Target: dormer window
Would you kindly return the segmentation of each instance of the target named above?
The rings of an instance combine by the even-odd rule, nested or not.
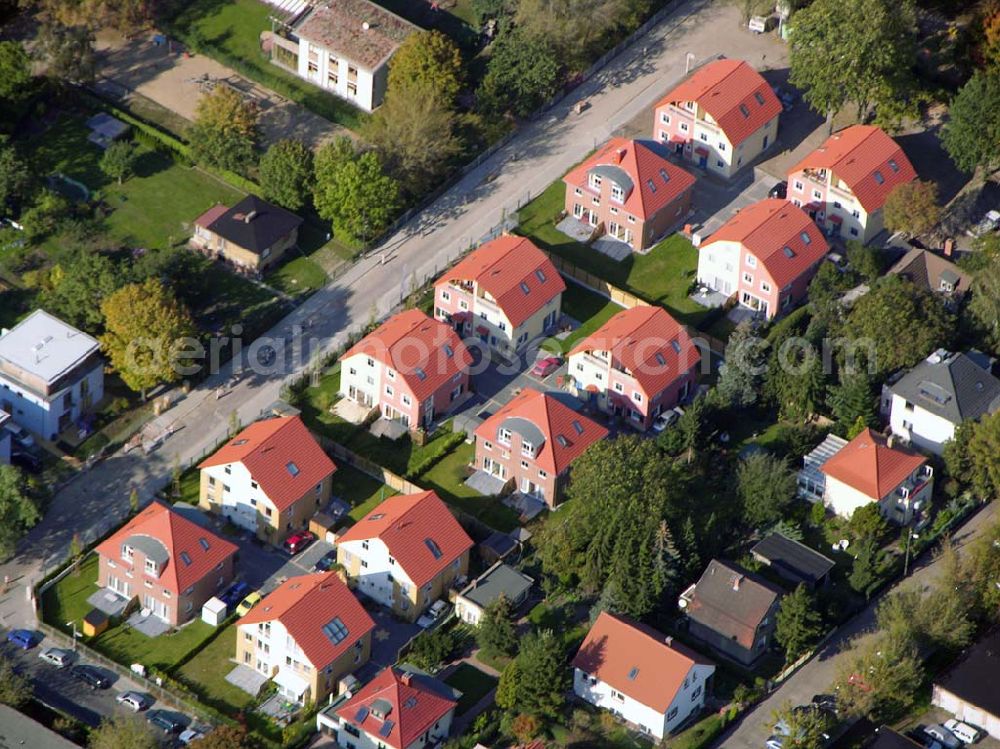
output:
[[[687,101],[685,102],[684,103],[684,108],[689,111],[695,111],[695,102],[693,101]]]
[[[875,171],[873,175],[875,182],[880,185],[884,184],[884,177],[880,171]]]
[[[891,159],[887,162],[890,168],[894,173],[899,173],[899,165],[895,160]]]
[[[151,560],[147,558],[145,561],[145,570],[146,574],[149,574],[154,576],[158,576],[159,572],[159,568],[155,561]]]
[[[505,428],[501,427],[498,432],[498,442],[505,445],[510,445],[512,435],[510,430]]]
[[[121,548],[121,557],[124,561],[132,563],[133,558],[133,551],[132,547],[127,544],[123,544]]]
[[[589,186],[594,189],[599,190],[602,184],[602,180],[601,176],[595,173],[591,173],[589,176]]]
[[[949,282],[943,279],[940,282],[940,290],[950,294],[954,290],[954,286]]]
[[[522,439],[521,450],[523,455],[529,457],[533,457],[534,453],[534,447],[532,443],[526,440]]]
[[[622,204],[624,200],[624,191],[622,187],[616,183],[611,183],[611,199]]]
[[[743,104],[739,104],[739,110],[741,114],[742,114],[744,118],[749,118],[750,114],[749,109]]]

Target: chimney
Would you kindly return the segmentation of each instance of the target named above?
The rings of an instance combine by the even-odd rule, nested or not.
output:
[[[945,240],[943,249],[943,253],[946,257],[950,257],[953,255],[955,244],[955,239],[950,237]]]
[[[253,210],[245,215],[244,219],[244,223],[248,224],[255,218],[257,214],[257,210]]]
[[[738,574],[733,576],[732,587],[734,591],[739,591],[741,582],[743,578],[743,575]]]
[[[611,160],[612,164],[620,164],[625,154],[625,148],[614,149],[616,150],[612,153]]]
[[[411,686],[412,680],[412,673],[408,671],[401,672],[400,679],[401,683],[406,686]]]

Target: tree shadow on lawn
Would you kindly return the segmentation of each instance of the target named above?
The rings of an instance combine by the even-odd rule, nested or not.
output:
[[[167,170],[174,166],[175,162],[170,156],[161,152],[154,150],[141,150],[138,155],[133,166],[133,179],[140,179],[152,177],[156,174]],[[127,186],[127,182],[123,186]]]

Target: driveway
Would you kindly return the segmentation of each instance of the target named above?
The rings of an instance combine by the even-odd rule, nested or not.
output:
[[[852,654],[852,638],[870,636],[875,623],[874,613],[881,596],[840,629],[815,656],[786,681],[768,698],[747,714],[711,746],[729,749],[761,749],[770,733],[771,715],[786,702],[796,705],[809,703],[813,695],[829,693],[842,663],[847,662]],[[926,552],[914,565],[911,575],[889,590],[906,589],[926,590],[939,574],[940,566],[933,560],[933,552]],[[959,553],[981,531],[989,528],[996,519],[999,511],[995,502],[982,509],[954,534],[954,541]]]
[[[770,190],[779,180],[773,176],[762,173],[755,181],[752,171],[742,173],[738,179],[729,184],[711,177],[701,178],[696,182],[693,193],[694,212],[691,221],[697,234],[703,239],[709,236],[739,211],[754,203],[767,198]]]

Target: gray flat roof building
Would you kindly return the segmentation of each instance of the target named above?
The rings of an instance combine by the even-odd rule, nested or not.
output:
[[[0,376],[41,394],[46,395],[57,392],[81,365],[98,356],[100,345],[96,339],[39,308],[11,329],[0,332]]]

